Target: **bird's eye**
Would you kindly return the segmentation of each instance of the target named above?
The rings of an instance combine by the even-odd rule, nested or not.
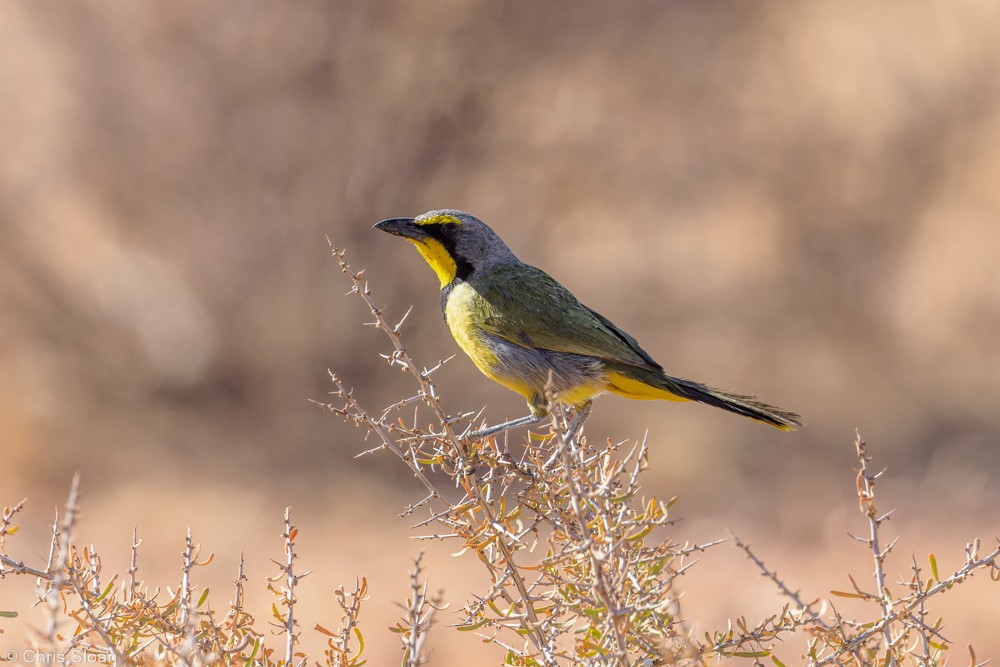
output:
[[[445,223],[441,228],[442,233],[447,236],[453,236],[457,232],[458,226],[456,223]]]

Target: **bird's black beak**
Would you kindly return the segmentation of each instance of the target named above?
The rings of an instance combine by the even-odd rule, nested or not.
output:
[[[415,223],[414,218],[393,218],[381,221],[375,224],[373,228],[395,235],[419,241],[431,237],[428,233]]]

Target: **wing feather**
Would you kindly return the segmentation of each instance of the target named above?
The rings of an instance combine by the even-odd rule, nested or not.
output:
[[[471,277],[469,283],[483,298],[481,311],[476,318],[485,332],[514,344],[525,347],[583,355],[662,372],[662,367],[640,347],[636,339],[620,329],[605,317],[584,305],[567,289],[540,269],[524,264],[508,264],[496,267],[480,276]]]

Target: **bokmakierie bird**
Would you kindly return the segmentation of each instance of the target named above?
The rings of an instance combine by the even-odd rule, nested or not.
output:
[[[608,392],[632,399],[657,399],[700,402],[788,431],[800,425],[799,415],[764,403],[754,397],[722,391],[688,379],[671,376],[632,337],[603,316],[579,301],[568,289],[540,269],[522,262],[490,227],[473,215],[457,210],[436,210],[411,218],[393,218],[376,223],[375,228],[410,240],[438,276],[441,285],[440,302],[445,320],[456,342],[485,376],[524,396],[534,418],[547,414],[546,388],[549,382],[558,400],[577,409],[588,408],[593,397]]]

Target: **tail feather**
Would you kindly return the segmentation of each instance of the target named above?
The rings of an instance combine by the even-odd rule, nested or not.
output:
[[[786,431],[790,431],[801,425],[801,419],[798,414],[764,403],[753,396],[731,393],[716,389],[691,380],[664,375],[661,381],[664,389],[680,397],[699,402],[732,412]]]

